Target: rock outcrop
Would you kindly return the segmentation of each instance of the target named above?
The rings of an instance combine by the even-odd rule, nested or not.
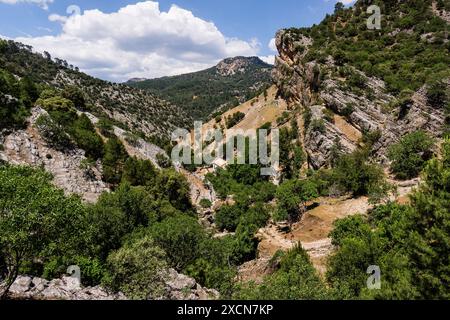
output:
[[[331,56],[321,62],[313,61],[304,63],[304,58],[313,40],[299,33],[295,30],[288,29],[277,32],[276,43],[279,53],[272,75],[281,95],[288,101],[291,108],[299,105],[303,108],[311,108],[313,120],[323,118],[323,112],[327,109],[340,116],[345,120],[346,125],[358,130],[361,134],[378,131],[380,137],[373,147],[375,160],[381,163],[387,163],[387,148],[406,134],[418,130],[423,130],[436,137],[442,134],[445,116],[443,110],[431,106],[427,103],[426,88],[423,87],[413,94],[409,107],[405,114],[400,114],[398,108],[391,108],[392,104],[396,101],[395,97],[388,93],[382,80],[370,77],[352,67],[346,67],[361,80],[360,90],[355,90],[348,85],[348,79],[339,77],[336,72],[336,64]],[[309,165],[315,169],[328,165],[331,151],[337,137],[345,152],[350,152],[358,146],[358,141],[352,141],[345,133],[332,123],[324,121],[325,128],[321,131],[306,129],[304,133],[304,147],[307,154]]]
[[[10,288],[9,293],[9,298],[14,299],[41,300],[127,300],[127,297],[121,293],[114,293],[100,286],[88,287],[83,287],[77,278],[64,276],[59,279],[48,280],[36,277],[21,275],[15,281]],[[167,273],[167,278],[165,292],[161,299],[178,300],[210,300],[219,298],[219,293],[215,290],[207,289],[202,287],[193,279],[187,276],[180,274],[173,269],[169,269]]]
[[[126,298],[122,293],[112,293],[99,286],[82,288],[79,283],[78,279],[71,277],[63,277],[60,279],[56,279],[49,281],[41,278],[28,276],[19,276],[12,285],[9,291],[9,297],[13,299],[51,300],[125,300]]]
[[[101,164],[99,163],[87,170],[83,169],[83,160],[86,159],[84,150],[78,149],[73,149],[65,151],[59,151],[49,147],[39,133],[34,127],[35,122],[39,116],[46,113],[46,111],[38,107],[33,109],[27,129],[10,132],[5,132],[0,135],[0,142],[3,146],[3,150],[0,150],[0,159],[13,164],[28,165],[39,167],[41,166],[53,175],[53,181],[56,186],[61,188],[68,193],[74,193],[79,195],[85,200],[89,202],[95,202],[102,192],[110,190],[101,178]]]

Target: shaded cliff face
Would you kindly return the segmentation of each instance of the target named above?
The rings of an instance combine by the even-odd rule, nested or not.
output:
[[[435,30],[424,30],[419,27],[399,28],[394,16],[405,7],[390,7],[385,30],[364,30],[365,19],[363,14],[365,10],[363,1],[359,1],[353,9],[348,9],[326,18],[319,26],[306,29],[281,29],[276,36],[276,44],[280,55],[276,58],[273,78],[279,90],[278,94],[287,100],[291,109],[298,109],[307,114],[308,124],[304,126],[303,142],[310,166],[317,169],[329,165],[332,155],[332,150],[338,146],[344,152],[350,152],[362,143],[362,137],[375,137],[372,148],[374,159],[382,164],[387,162],[387,148],[406,134],[418,130],[423,130],[435,137],[442,137],[448,110],[448,99],[434,104],[430,96],[430,88],[437,83],[448,91],[450,74],[448,68],[440,67],[437,58],[443,61],[450,61],[446,47],[448,47],[448,34],[442,42],[422,40],[416,46],[412,39],[428,39],[442,36],[441,29],[449,24],[439,17],[445,10],[438,11],[439,15],[433,15]],[[391,46],[397,47],[405,55],[395,60],[396,50],[380,45],[378,51],[366,52],[364,45],[370,50],[369,46],[377,47],[381,37],[385,42],[392,41]],[[424,10],[424,14],[434,14],[431,2],[422,8],[410,10]],[[386,66],[399,68],[393,74],[391,69],[384,70]],[[415,55],[406,50],[422,50]],[[434,75],[421,70],[436,70]],[[416,58],[423,52],[427,52],[426,57]],[[407,66],[417,66],[417,71],[413,71]],[[359,61],[360,56],[366,56],[366,61]],[[404,73],[403,77],[397,78],[397,73]],[[411,77],[415,80],[407,81]]]

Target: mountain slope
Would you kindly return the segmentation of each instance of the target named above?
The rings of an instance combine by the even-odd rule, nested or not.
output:
[[[41,54],[32,52],[32,47],[11,41],[0,40],[0,68],[16,77],[27,78],[43,87],[62,88],[69,85],[78,87],[84,94],[88,108],[97,115],[113,119],[127,129],[136,133],[141,133],[148,137],[152,137],[157,140],[169,138],[172,131],[177,127],[186,127],[191,124],[190,117],[179,108],[147,92],[121,84],[116,84],[97,79],[78,71],[78,68],[69,65],[64,61],[57,58],[53,60],[48,53]]]
[[[435,137],[441,137],[448,132],[450,121],[450,109],[448,100],[450,75],[450,62],[448,34],[448,22],[442,18],[446,16],[449,9],[432,1],[377,1],[383,14],[382,30],[367,30],[366,1],[358,1],[353,8],[345,9],[337,7],[336,12],[326,17],[319,25],[309,28],[280,30],[276,37],[276,44],[279,52],[273,77],[281,94],[289,103],[292,109],[300,108],[296,116],[307,120],[303,129],[304,145],[310,166],[317,169],[329,165],[336,147],[347,153],[353,151],[364,141],[372,140],[372,157],[383,163],[387,163],[387,153],[389,146],[397,142],[405,134],[422,129]],[[354,139],[347,133],[356,131],[362,137],[360,141]]]
[[[203,120],[207,118],[215,111],[222,111],[238,105],[252,98],[260,93],[262,89],[268,87],[271,82],[270,72],[273,66],[265,63],[256,57],[237,57],[223,60],[217,66],[201,71],[177,76],[141,81],[134,79],[130,80],[127,84],[134,87],[145,89],[154,94],[167,100],[181,108],[197,120]]]

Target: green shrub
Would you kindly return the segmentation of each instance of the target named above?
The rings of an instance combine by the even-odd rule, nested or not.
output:
[[[323,119],[313,119],[310,126],[312,131],[318,132],[322,133],[322,134],[326,132],[326,127],[324,122]]]
[[[116,291],[122,291],[128,298],[145,300],[161,298],[165,292],[165,274],[167,266],[165,260],[165,253],[156,245],[151,237],[146,236],[127,244],[109,255],[107,262],[110,276],[104,281],[105,285]]]
[[[344,192],[351,192],[354,196],[367,195],[374,191],[384,183],[384,174],[382,169],[376,165],[368,163],[367,158],[367,152],[364,150],[358,150],[350,154],[341,156],[337,162],[332,175],[334,183]]]
[[[202,199],[201,199],[199,203],[201,207],[207,209],[205,208],[210,208],[212,205],[211,201],[208,199],[204,199],[206,198]]]
[[[226,126],[228,130],[238,124],[241,120],[245,118],[245,114],[239,111],[227,117],[226,122]]]
[[[430,159],[433,153],[432,149],[434,144],[434,140],[428,136],[424,131],[417,131],[404,136],[400,141],[400,142],[392,146],[389,150],[388,157],[392,161],[391,168],[399,179],[409,179],[417,176],[423,168],[426,161]]]
[[[215,222],[220,231],[226,230],[230,232],[234,232],[239,224],[241,216],[245,215],[244,214],[244,210],[241,206],[237,205],[231,206],[222,206],[219,210],[215,215]]]
[[[157,224],[151,226],[150,232],[156,243],[159,246],[167,253],[167,259],[171,266],[180,272],[193,262],[199,255],[200,246],[206,235],[196,218],[186,216],[182,214],[174,217],[170,217]]]
[[[35,125],[37,129],[41,135],[48,145],[58,150],[64,151],[73,147],[73,144],[68,134],[67,134],[62,126],[54,122],[49,116],[45,115],[41,115],[36,121]]]

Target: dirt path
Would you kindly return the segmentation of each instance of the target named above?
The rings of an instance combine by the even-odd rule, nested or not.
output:
[[[291,231],[287,233],[280,231],[276,225],[271,225],[259,230],[257,236],[260,241],[258,248],[258,259],[246,263],[239,268],[239,273],[242,280],[248,280],[261,281],[263,276],[271,272],[269,261],[278,250],[286,251],[292,248],[300,241],[303,247],[308,253],[313,264],[320,274],[325,274],[326,259],[333,249],[330,238],[328,236],[333,227],[334,221],[358,213],[365,214],[370,207],[367,196],[354,199],[342,199],[322,198],[318,200],[319,206],[305,213],[300,221],[292,226]]]

